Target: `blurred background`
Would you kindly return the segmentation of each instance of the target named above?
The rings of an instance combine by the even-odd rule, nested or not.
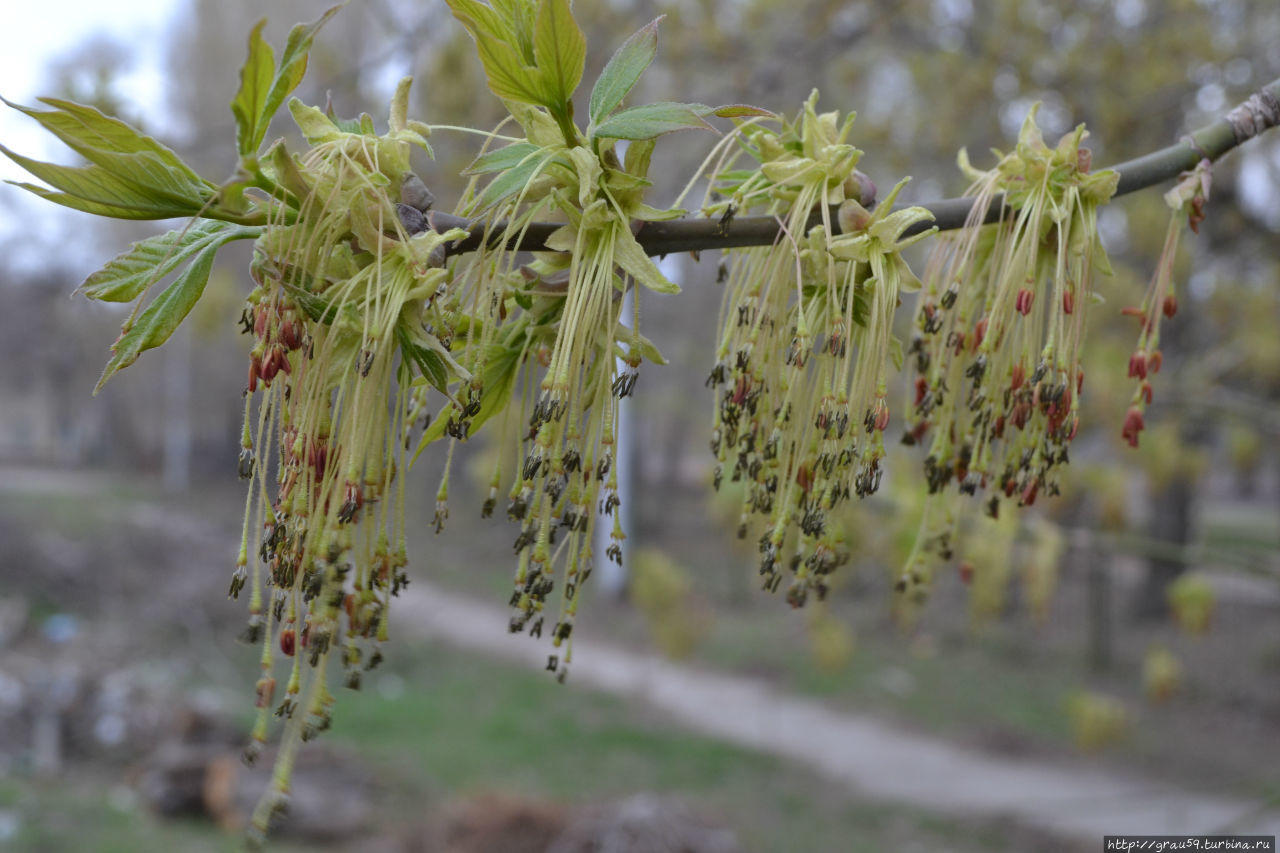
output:
[[[1125,372],[1138,330],[1119,308],[1139,303],[1161,247],[1168,214],[1157,189],[1120,199],[1102,211],[1101,231],[1116,270],[1092,316],[1083,424],[1062,496],[1000,528],[967,571],[950,565],[913,619],[894,614],[891,578],[909,550],[922,502],[919,455],[893,456],[885,488],[846,519],[855,556],[826,601],[797,611],[758,589],[754,549],[736,539],[737,500],[710,492],[708,373],[719,294],[716,257],[668,259],[685,293],[642,301],[642,326],[672,364],[646,369],[627,411],[630,463],[626,571],[597,586],[580,620],[579,664],[565,687],[541,671],[543,645],[503,635],[514,527],[481,517],[484,441],[462,449],[477,477],[454,485],[448,529],[430,529],[436,482],[429,459],[409,475],[410,509],[423,524],[411,544],[411,591],[394,613],[388,663],[337,703],[331,736],[305,750],[279,850],[1095,850],[1104,831],[1209,832],[1280,827],[1280,323],[1280,136],[1266,136],[1216,166],[1207,222],[1185,238],[1175,271],[1181,311],[1164,326],[1163,363],[1140,449],[1119,438],[1133,384]],[[71,296],[75,286],[109,258],[166,225],[99,221],[0,189],[0,850],[237,850],[245,811],[267,780],[238,762],[252,713],[256,650],[235,643],[245,605],[226,600],[244,500],[236,469],[247,343],[237,332],[248,255],[227,249],[199,307],[172,341],[90,396],[124,313]],[[847,3],[812,0],[579,1],[574,9],[589,38],[588,80],[629,32],[663,13],[658,59],[631,101],[747,102],[790,114],[818,86],[821,108],[858,111],[852,141],[867,152],[859,166],[884,190],[911,174],[906,202],[959,194],[958,148],[986,168],[990,146],[1007,148],[1034,101],[1048,140],[1085,121],[1099,166],[1167,146],[1280,75],[1280,10],[1272,0],[902,0]],[[270,43],[328,5],[310,0],[140,0],[107,4],[53,0],[6,10],[0,94],[23,105],[48,94],[92,104],[159,137],[214,181],[230,175],[235,163],[231,100],[253,21],[268,11]],[[396,80],[415,74],[415,116],[431,123],[491,127],[501,116],[463,30],[432,0],[353,0],[318,36],[301,98],[382,121]],[[713,141],[688,133],[659,142],[654,203],[673,198]],[[475,140],[441,132],[417,170],[447,208]],[[0,116],[0,143],[27,156],[72,163],[30,120],[9,109]]]

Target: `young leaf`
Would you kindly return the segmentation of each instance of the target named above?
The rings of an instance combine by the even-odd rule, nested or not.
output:
[[[477,53],[485,70],[490,90],[498,97],[538,105],[543,105],[556,100],[544,88],[534,69],[523,64],[516,53],[507,42],[476,38]]]
[[[702,105],[667,102],[658,102],[629,108],[618,112],[597,125],[592,135],[593,139],[606,138],[632,140],[650,139],[667,133],[684,129],[712,129],[702,118],[712,112],[711,108]]]
[[[573,17],[568,0],[542,0],[538,9],[534,37],[534,57],[544,82],[545,91],[553,100],[545,105],[557,111],[569,103],[581,79],[585,65],[586,51],[586,38]]]
[[[135,362],[142,352],[161,345],[169,338],[199,299],[208,280],[218,246],[208,246],[199,252],[187,269],[158,297],[154,300],[131,327],[121,335],[112,347],[113,354],[94,390],[95,395],[114,374]]]
[[[660,16],[628,38],[609,60],[595,84],[590,97],[589,108],[590,120],[593,125],[599,124],[621,104],[656,55],[658,26],[664,16]]]
[[[442,393],[448,395],[449,374],[444,361],[436,352],[414,343],[405,327],[397,324],[396,333],[404,358],[416,365],[421,375],[434,387]]]
[[[648,256],[627,227],[619,227],[616,233],[614,256],[614,261],[641,284],[658,293],[679,293],[681,288],[664,276],[653,261]]]
[[[493,345],[485,362],[479,412],[471,419],[471,434],[475,433],[487,421],[506,407],[510,400],[518,375],[520,348],[497,345]],[[424,432],[414,453],[411,461],[415,461],[427,446],[445,435],[449,420],[442,412]]]
[[[548,158],[527,157],[494,178],[481,193],[474,206],[477,212],[482,211],[518,192],[538,174],[545,167]]]
[[[87,298],[112,302],[129,302],[135,299],[152,283],[158,281],[189,260],[195,254],[235,240],[255,238],[261,234],[262,228],[235,225],[211,220],[203,220],[184,230],[175,230],[134,243],[129,250],[113,259],[101,269],[88,277],[80,288]]]
[[[342,7],[334,5],[312,23],[295,25],[291,30],[277,68],[274,63],[273,51],[260,36],[264,21],[259,23],[250,34],[249,56],[241,72],[241,87],[231,105],[237,124],[237,143],[240,156],[253,155],[261,144],[272,118],[288,96],[300,83],[305,73],[308,55],[315,34]]]
[[[258,21],[251,31],[248,40],[249,53],[240,73],[240,87],[230,106],[236,121],[236,134],[238,153],[242,156],[254,154],[265,134],[265,126],[258,132],[275,69],[274,52],[262,37],[262,31],[266,23],[265,18]]]
[[[13,103],[1,98],[5,104],[33,118],[72,149],[91,162],[106,166],[102,154],[127,154],[145,152],[155,155],[159,162],[187,176],[191,182],[214,186],[203,180],[171,150],[153,138],[145,135],[120,120],[107,116],[93,107],[53,98],[39,98],[41,102],[53,107],[53,111],[43,111]]]
[[[467,167],[463,174],[469,175],[484,174],[509,169],[521,163],[530,155],[540,150],[538,146],[528,142],[517,142],[501,148],[489,151],[480,156]]]
[[[503,40],[506,36],[506,28],[501,18],[494,9],[476,0],[445,0],[455,17],[461,22],[477,41],[481,38]]]
[[[717,107],[712,110],[711,114],[723,118],[771,117],[777,117],[771,111],[761,108],[743,104],[732,104]]]
[[[23,183],[14,184],[56,203],[98,214],[130,219],[159,219],[197,215],[213,191],[203,187],[194,187],[181,175],[166,174],[168,168],[156,160],[149,164],[127,158],[155,157],[145,152],[129,155],[116,155],[122,175],[97,165],[76,168],[46,163],[21,156],[1,145],[0,151],[33,175],[61,192],[53,192],[45,188]]]

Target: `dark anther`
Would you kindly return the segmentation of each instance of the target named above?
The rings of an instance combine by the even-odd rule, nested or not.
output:
[[[718,232],[719,236],[726,236],[736,213],[736,207],[731,204],[728,205],[718,221]]]

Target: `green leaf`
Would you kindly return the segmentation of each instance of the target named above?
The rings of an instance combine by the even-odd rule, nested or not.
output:
[[[170,231],[135,243],[126,251],[87,278],[80,288],[87,298],[111,302],[130,302],[142,294],[149,285],[161,279],[189,260],[193,255],[235,240],[255,238],[263,232],[260,227],[239,226],[217,221],[203,220],[186,229]]]
[[[264,22],[259,22],[251,33],[249,43],[249,56],[241,73],[241,87],[231,106],[237,122],[237,145],[241,156],[253,155],[261,144],[272,118],[305,75],[309,51],[315,34],[342,6],[333,6],[312,23],[295,25],[290,32],[278,68],[274,64],[273,52],[260,36]]]
[[[627,345],[629,354],[636,354],[652,363],[660,365],[667,365],[667,361],[650,339],[631,328],[627,327],[618,331],[618,340]]]
[[[592,135],[593,139],[605,138],[635,140],[650,139],[667,133],[684,129],[712,129],[702,118],[711,113],[711,108],[702,105],[667,102],[656,102],[619,111],[596,126]]]
[[[614,251],[614,262],[641,284],[658,293],[680,293],[679,286],[667,279],[644,251],[627,226],[619,226],[616,231]]]
[[[517,379],[521,348],[517,346],[492,345],[481,376],[483,380],[479,410],[471,420],[470,435],[475,435],[481,426],[511,403],[512,393]],[[448,425],[447,406],[424,432],[414,453],[411,461],[415,461],[426,447],[444,435]]]
[[[318,108],[304,104],[299,98],[291,98],[288,105],[291,115],[307,142],[313,145],[338,138],[342,132],[360,133],[359,125],[354,122],[350,123],[351,129],[345,130]]]
[[[626,172],[640,178],[647,178],[650,165],[651,156],[656,144],[653,139],[637,141],[627,146],[624,162],[624,168]]]
[[[198,215],[215,191],[202,184],[193,184],[185,174],[173,169],[151,152],[128,154],[100,154],[111,167],[94,164],[84,167],[71,167],[41,162],[22,156],[0,145],[0,151],[36,177],[72,198],[84,201],[97,208],[121,211],[120,218],[157,219]],[[90,209],[28,184],[17,183],[23,188],[62,204],[80,209]]]
[[[150,220],[181,217],[184,213],[176,211],[157,213],[154,208],[131,208],[87,200],[67,193],[55,191],[43,186],[20,182],[6,181],[49,201],[73,209],[99,216],[127,220]]]
[[[276,184],[289,192],[300,203],[310,196],[312,188],[298,163],[285,147],[283,140],[278,140],[269,149],[264,159],[270,170],[269,176]]]
[[[534,69],[522,63],[514,50],[504,41],[476,38],[476,44],[478,53],[485,70],[490,90],[500,98],[538,105],[543,105],[556,100],[537,84],[542,82]]]
[[[711,110],[711,114],[723,118],[769,117],[776,118],[776,114],[766,109],[744,104],[731,104],[717,107]]]
[[[435,352],[412,341],[408,331],[401,323],[396,328],[396,334],[405,358],[416,366],[423,377],[434,387],[447,396],[448,392],[449,373],[443,359]]]
[[[586,38],[572,15],[569,0],[542,0],[538,9],[534,34],[534,56],[539,71],[543,79],[546,92],[553,100],[545,105],[557,111],[571,103],[572,96],[582,78],[586,56]]]
[[[505,40],[506,28],[502,19],[494,9],[476,0],[445,0],[456,18],[463,24],[477,41],[482,37]]]
[[[112,155],[146,152],[152,154],[161,163],[186,176],[192,183],[212,187],[209,182],[204,181],[171,150],[153,138],[142,134],[124,122],[106,115],[93,107],[53,98],[39,98],[41,102],[56,108],[51,111],[42,111],[16,104],[0,98],[9,106],[33,118],[72,149],[91,162],[107,167]]]
[[[187,268],[160,296],[155,299],[128,330],[124,332],[112,347],[113,354],[94,390],[95,395],[114,374],[134,363],[143,351],[160,346],[171,336],[201,296],[208,279],[218,247],[208,246],[199,252]]]
[[[549,158],[528,158],[498,175],[489,183],[481,193],[475,204],[476,211],[481,212],[517,193],[542,170]]]
[[[464,171],[464,175],[484,174],[492,172],[505,170],[517,166],[530,155],[540,150],[538,146],[528,142],[519,142],[497,149],[489,151],[479,157]]]
[[[630,36],[612,56],[594,85],[590,98],[589,107],[590,122],[594,125],[599,124],[620,105],[655,57],[657,48],[657,29],[664,16],[660,16]]]
[[[242,156],[255,153],[266,131],[265,126],[259,129],[275,70],[274,52],[261,36],[266,22],[265,18],[258,21],[251,31],[248,40],[248,56],[240,72],[240,87],[230,105],[236,121],[236,136],[238,153]]]

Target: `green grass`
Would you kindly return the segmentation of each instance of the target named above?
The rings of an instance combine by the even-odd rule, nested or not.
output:
[[[127,791],[104,779],[79,777],[45,781],[0,779],[0,810],[15,815],[16,834],[0,842],[0,850],[24,851],[92,851],[96,853],[136,853],[140,851],[183,851],[187,853],[229,853],[241,849],[237,839],[221,832],[212,824],[196,821],[162,821],[150,815],[139,805],[129,800]]]
[[[432,645],[396,655],[414,662],[401,670],[407,689],[393,700],[376,696],[376,678],[368,695],[341,697],[332,737],[355,746],[385,769],[384,780],[394,780],[395,798],[407,805],[440,796],[451,797],[497,791],[574,803],[597,802],[644,791],[679,795],[703,813],[732,827],[753,850],[888,850],[908,845],[964,851],[1017,849],[1009,827],[993,822],[965,822],[930,816],[912,809],[859,801],[843,787],[778,759],[685,732],[625,700],[558,685],[546,674],[514,669]]]

